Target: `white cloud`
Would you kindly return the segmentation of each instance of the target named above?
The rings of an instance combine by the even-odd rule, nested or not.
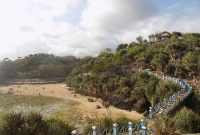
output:
[[[179,7],[180,3],[176,4],[176,6],[171,5],[171,7],[166,5],[166,10],[160,11],[159,6],[158,0],[151,1],[149,0],[41,0],[16,0],[18,1],[10,0],[0,0],[0,58],[7,57],[15,57],[18,55],[23,56],[32,53],[52,53],[58,55],[72,55],[79,56],[94,55],[98,54],[101,49],[106,48],[115,48],[117,44],[131,42],[139,35],[147,37],[150,33],[167,30],[174,31],[172,30],[187,32],[199,32],[200,28],[199,23],[200,23],[198,8],[199,2],[196,1],[191,3],[187,8],[185,7],[175,14],[171,11]],[[194,18],[194,13],[198,17]]]
[[[130,28],[137,22],[140,20],[144,21],[156,13],[156,9],[153,5],[149,0],[138,0],[134,1],[128,0],[118,0],[120,1],[112,0],[104,0],[98,1],[100,0],[88,0],[87,2],[88,4],[86,8],[82,14],[82,21],[81,23],[83,27],[89,30],[95,31],[98,30],[102,32],[119,33]]]

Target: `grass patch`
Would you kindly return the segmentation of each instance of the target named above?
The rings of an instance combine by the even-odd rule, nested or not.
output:
[[[57,119],[66,120],[66,122],[73,122],[77,119],[83,115],[80,114],[82,113],[77,111],[77,107],[75,105],[79,104],[78,103],[73,101],[71,101],[69,105],[69,107],[65,108],[54,113],[49,117],[52,119]]]
[[[33,106],[46,105],[53,103],[62,101],[61,99],[50,97],[34,96],[22,96],[12,95],[4,94],[0,94],[0,108],[10,108],[17,105],[29,106],[29,105]]]
[[[71,101],[65,101],[67,100],[52,97],[34,96],[21,96],[15,95],[1,94],[0,92],[0,118],[1,116],[2,115],[11,112],[23,112],[27,113],[34,112],[39,112],[45,116],[49,117],[54,116],[59,116],[59,118],[63,120],[64,116],[67,112],[69,116],[71,114],[74,112],[70,113],[71,108],[75,103]],[[56,115],[57,114],[59,115]]]

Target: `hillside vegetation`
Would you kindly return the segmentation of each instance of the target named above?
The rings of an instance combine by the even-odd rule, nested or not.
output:
[[[138,43],[134,42],[127,44],[120,44],[113,53],[109,48],[102,51],[99,56],[85,59],[85,63],[75,68],[68,77],[66,83],[73,89],[80,93],[93,96],[100,97],[112,104],[123,109],[133,109],[141,112],[146,110],[153,103],[173,92],[180,89],[179,87],[171,82],[158,80],[157,78],[148,75],[144,73],[140,73],[128,72],[133,67],[137,67],[145,69],[149,69],[158,72],[158,73],[189,80],[191,80],[195,86],[198,83],[200,75],[200,33],[188,33],[184,34],[177,32],[170,33],[168,32],[154,34],[149,36],[149,42],[141,37],[137,38]]]
[[[19,58],[13,61],[7,58],[6,58],[1,62],[0,63],[0,82],[3,82],[7,80],[12,79],[37,78],[41,79],[58,78],[63,78],[67,76],[76,65],[78,65],[79,61],[80,60],[75,57],[71,56],[63,57],[58,57],[53,55],[43,54],[36,54],[34,55],[30,55],[24,58]]]

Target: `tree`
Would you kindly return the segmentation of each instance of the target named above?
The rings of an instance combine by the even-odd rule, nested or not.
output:
[[[128,46],[128,44],[122,44],[118,45],[118,46],[116,50],[116,52],[120,51],[121,50],[126,50]]]
[[[187,74],[188,71],[186,70],[183,64],[179,64],[176,68],[175,72],[175,76],[179,77],[180,78],[185,78]]]
[[[141,44],[143,43],[143,37],[142,36],[138,36],[136,39],[140,45]]]
[[[106,48],[106,49],[101,50],[100,55],[104,55],[112,53],[112,50],[110,48]]]
[[[165,66],[168,64],[169,58],[166,54],[162,53],[157,53],[159,54],[155,54],[151,62],[154,67],[159,70],[164,71]]]
[[[171,76],[173,76],[176,68],[170,63],[168,63],[165,68],[164,71],[165,74],[167,74]]]
[[[200,53],[194,53],[190,52],[188,53],[183,57],[183,61],[186,68],[190,73],[190,76],[195,75],[197,75],[198,71],[198,59],[200,55],[198,54]]]

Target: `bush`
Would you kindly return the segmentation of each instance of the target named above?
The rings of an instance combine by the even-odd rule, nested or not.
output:
[[[11,113],[4,116],[2,122],[3,122],[1,127],[0,130],[0,135],[54,135],[56,134],[61,135],[65,135],[70,134],[74,127],[73,127],[63,122],[58,120],[48,120],[44,119],[42,115],[38,113],[31,113],[27,115],[21,114],[23,113]]]
[[[128,123],[128,122],[132,121],[125,117],[121,117],[119,118],[114,122],[116,123],[120,126],[127,125]]]
[[[155,123],[155,134],[158,135],[180,135],[180,133],[177,133],[175,129],[173,127],[173,119],[166,115],[164,116],[160,119],[158,121],[156,118]]]
[[[92,127],[95,125],[93,123],[91,124],[92,123],[88,124],[85,126],[84,127],[84,134],[88,134],[92,129]]]
[[[183,109],[175,115],[173,119],[174,119],[174,127],[184,133],[195,133],[200,132],[200,117],[199,115],[195,113],[191,110],[185,108]]]
[[[46,121],[41,114],[37,113],[31,113],[29,114],[23,118],[25,121],[28,127],[21,130],[23,131],[23,130],[25,131],[27,135],[29,134],[31,135],[36,134],[40,135],[38,134],[44,134],[48,133],[48,130],[49,128]]]
[[[69,125],[65,123],[62,121],[54,119],[50,119],[52,120],[47,120],[48,125],[49,129],[49,134],[47,135],[70,135],[71,133],[75,128],[71,125]]]
[[[3,124],[2,122],[1,128],[0,135],[20,135],[20,131],[19,131],[21,127],[25,122],[25,121],[21,113],[15,113],[13,114],[8,114],[3,117],[2,120]]]
[[[102,128],[111,127],[112,127],[113,123],[114,123],[112,119],[110,118],[112,117],[104,117],[106,118],[102,118],[99,122],[98,126]]]

